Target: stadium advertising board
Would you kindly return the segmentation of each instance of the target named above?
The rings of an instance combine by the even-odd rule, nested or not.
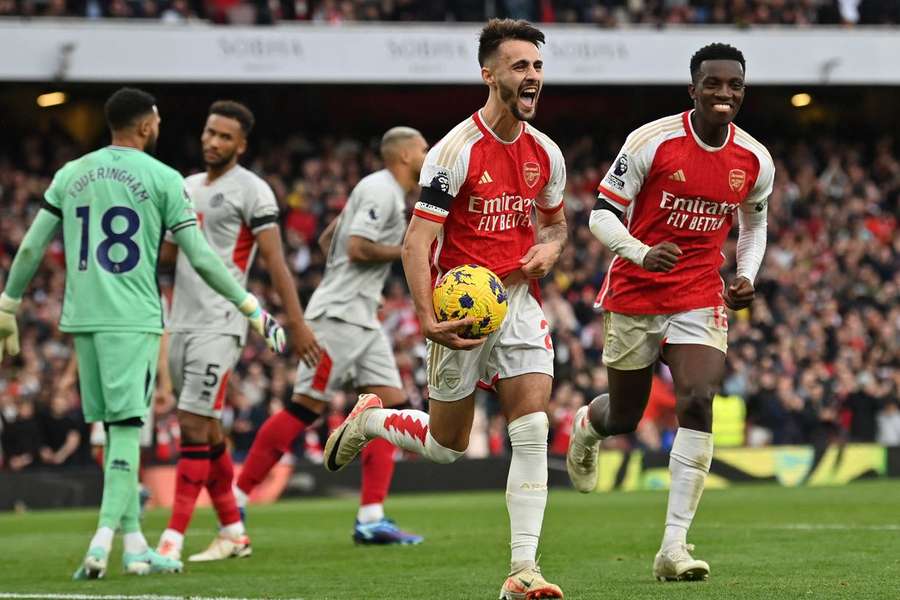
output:
[[[8,81],[94,81],[384,83],[476,84],[480,81],[476,60],[477,25],[420,25],[398,26],[364,25],[322,26],[293,24],[266,28],[138,23],[34,22],[0,21],[0,54],[17,59],[0,61],[0,79]],[[860,31],[822,27],[807,30],[767,29],[740,31],[729,28],[667,29],[603,30],[574,26],[547,26],[548,42],[544,52],[548,83],[578,85],[640,83],[681,84],[686,80],[685,65],[695,49],[712,41],[724,41],[741,47],[750,62],[748,81],[760,84],[900,84],[900,36],[889,30]]]

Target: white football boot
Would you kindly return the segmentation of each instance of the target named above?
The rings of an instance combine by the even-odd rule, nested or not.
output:
[[[653,576],[660,581],[702,581],[708,579],[710,569],[708,564],[704,561],[693,558],[690,552],[694,550],[694,545],[676,543],[658,552],[655,557],[653,567]]]
[[[535,565],[510,574],[505,581],[500,591],[499,600],[527,600],[550,599],[563,599],[564,595],[559,586],[546,581],[543,576],[539,566]]]
[[[220,533],[211,543],[205,551],[192,555],[188,558],[189,562],[205,562],[221,560],[232,558],[246,558],[251,556],[252,550],[250,539],[246,534],[233,538]]]
[[[324,448],[325,466],[328,471],[339,471],[348,465],[361,451],[369,441],[364,432],[365,414],[368,410],[376,408],[383,408],[382,400],[376,394],[360,394],[356,404],[344,422],[330,434]]]
[[[573,485],[579,492],[586,493],[592,492],[596,489],[598,481],[598,470],[597,466],[599,446],[599,441],[591,445],[584,444],[585,430],[588,423],[588,417],[589,405],[580,408],[576,413],[570,437],[566,458],[566,467]]]

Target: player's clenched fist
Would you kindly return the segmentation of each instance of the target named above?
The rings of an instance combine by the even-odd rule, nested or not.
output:
[[[672,270],[678,262],[679,258],[683,253],[677,245],[671,242],[663,242],[651,248],[644,257],[643,264],[644,269],[651,272],[668,272]]]
[[[463,338],[458,334],[468,328],[475,320],[470,317],[465,319],[437,322],[423,323],[423,333],[425,337],[434,342],[455,350],[470,350],[479,346],[483,343],[486,338],[474,339]]]
[[[727,287],[723,295],[724,301],[727,307],[733,310],[738,310],[746,308],[752,304],[755,294],[755,290],[753,284],[745,277],[738,277]]]
[[[549,273],[552,268],[559,257],[562,248],[559,243],[541,243],[533,245],[520,260],[521,270],[527,278],[542,278]]]
[[[275,352],[280,353],[284,351],[286,342],[284,330],[275,318],[262,308],[254,295],[248,294],[247,298],[240,304],[240,310],[248,319],[252,328],[264,338],[269,348]]]

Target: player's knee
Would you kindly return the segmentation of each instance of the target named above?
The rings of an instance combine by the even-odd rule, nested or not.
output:
[[[435,440],[430,431],[426,434],[425,447],[427,457],[433,462],[441,464],[449,464],[455,462],[464,455],[468,445],[468,438],[461,446],[457,443],[452,447],[448,447]]]
[[[178,411],[178,419],[181,439],[183,443],[191,445],[205,444],[209,443],[211,418],[201,416],[183,411]]]
[[[546,454],[547,443],[549,431],[549,420],[547,414],[542,411],[524,415],[509,423],[508,428],[509,439],[514,451],[534,452],[542,455]]]
[[[677,414],[680,426],[692,429],[708,431],[712,420],[712,404],[716,389],[710,385],[698,385],[688,387],[682,390],[677,390]]]

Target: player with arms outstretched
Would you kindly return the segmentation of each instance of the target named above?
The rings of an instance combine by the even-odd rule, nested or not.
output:
[[[692,110],[654,121],[632,132],[599,188],[599,199],[589,221],[593,234],[616,254],[596,302],[605,312],[605,338],[603,361],[609,372],[609,390],[576,413],[566,464],[575,488],[588,493],[597,487],[597,450],[601,438],[635,431],[647,404],[656,360],[665,359],[673,375],[679,426],[670,455],[671,483],[664,536],[653,566],[654,576],[661,580],[700,580],[709,577],[708,563],[692,558],[686,536],[698,505],[712,458],[712,401],[724,378],[728,318],[724,306],[736,310],[748,307],[754,299],[753,283],[765,250],[767,199],[773,187],[774,166],[768,151],[757,141],[733,123],[745,95],[745,59],[739,50],[725,44],[712,44],[699,50],[690,60]],[[736,277],[726,288],[718,273],[723,261],[722,249],[737,213],[739,225]]]
[[[568,237],[563,204],[566,168],[558,145],[527,123],[534,118],[543,80],[543,63],[538,45],[544,42],[543,33],[524,21],[491,20],[481,32],[478,54],[482,77],[490,92],[485,106],[454,128],[428,153],[420,180],[422,191],[404,241],[402,259],[420,323],[428,340],[429,414],[420,411],[384,409],[378,396],[362,396],[349,417],[326,442],[326,468],[336,471],[350,462],[370,440],[380,437],[438,463],[452,463],[467,450],[474,412],[474,393],[479,380],[496,388],[507,425],[513,454],[506,488],[511,530],[511,569],[499,595],[506,599],[562,598],[560,588],[544,579],[535,561],[547,497],[547,410],[553,378],[553,351],[546,320],[536,296],[538,280],[547,274],[557,260]],[[471,320],[437,322],[431,296],[436,279],[453,267],[470,263],[486,266],[505,280],[508,289],[510,309],[500,329],[481,340],[464,339],[460,334]]]
[[[251,546],[232,489],[234,469],[220,422],[230,373],[240,356],[247,333],[247,323],[228,301],[219,295],[194,271],[187,255],[170,239],[162,247],[162,262],[177,263],[173,302],[167,327],[170,332],[169,367],[178,404],[177,414],[181,435],[181,452],[178,460],[174,503],[170,520],[158,543],[158,553],[180,560],[184,537],[201,490],[206,487],[222,528],[206,550],[188,558],[194,562],[251,556]],[[253,112],[238,102],[223,100],[212,103],[201,137],[205,172],[187,177],[185,184],[196,209],[202,234],[235,279],[244,285],[258,249],[288,317],[286,323],[292,348],[304,360],[314,365],[319,355],[318,345],[304,318],[291,275],[284,258],[278,222],[279,208],[273,192],[265,181],[239,164],[255,122]]]
[[[302,431],[316,421],[337,389],[352,381],[359,393],[376,393],[389,406],[400,406],[406,401],[391,345],[377,317],[378,306],[391,263],[400,257],[400,246],[406,226],[406,196],[416,187],[428,145],[418,130],[407,127],[394,127],[383,135],[380,148],[385,168],[362,179],[353,190],[341,214],[324,231],[319,243],[327,255],[324,277],[307,305],[307,319],[324,349],[318,365],[302,364],[298,367],[292,401],[263,424],[254,441],[236,486],[239,501],[244,502]],[[395,448],[387,441],[380,440],[364,449],[360,503],[352,539],[361,544],[418,544],[423,537],[402,531],[385,515],[383,506],[393,474]]]
[[[284,334],[279,324],[260,308],[258,301],[234,280],[197,230],[197,219],[180,174],[150,156],[158,137],[160,119],[153,96],[139,90],[123,87],[109,98],[104,109],[112,135],[112,144],[73,161],[57,172],[41,206],[15,257],[4,292],[0,298],[0,342],[12,355],[18,352],[16,313],[23,293],[39,265],[48,244],[62,224],[66,266],[65,300],[59,329],[73,335],[77,358],[83,411],[87,423],[103,421],[107,428],[103,494],[98,528],[75,579],[101,578],[105,573],[115,530],[120,527],[124,535],[124,571],[133,574],[181,571],[182,563],[150,550],[140,529],[138,479],[140,430],[153,394],[163,315],[156,277],[159,246],[165,230],[170,230],[195,269],[211,287],[235,305],[274,350],[283,348]]]

